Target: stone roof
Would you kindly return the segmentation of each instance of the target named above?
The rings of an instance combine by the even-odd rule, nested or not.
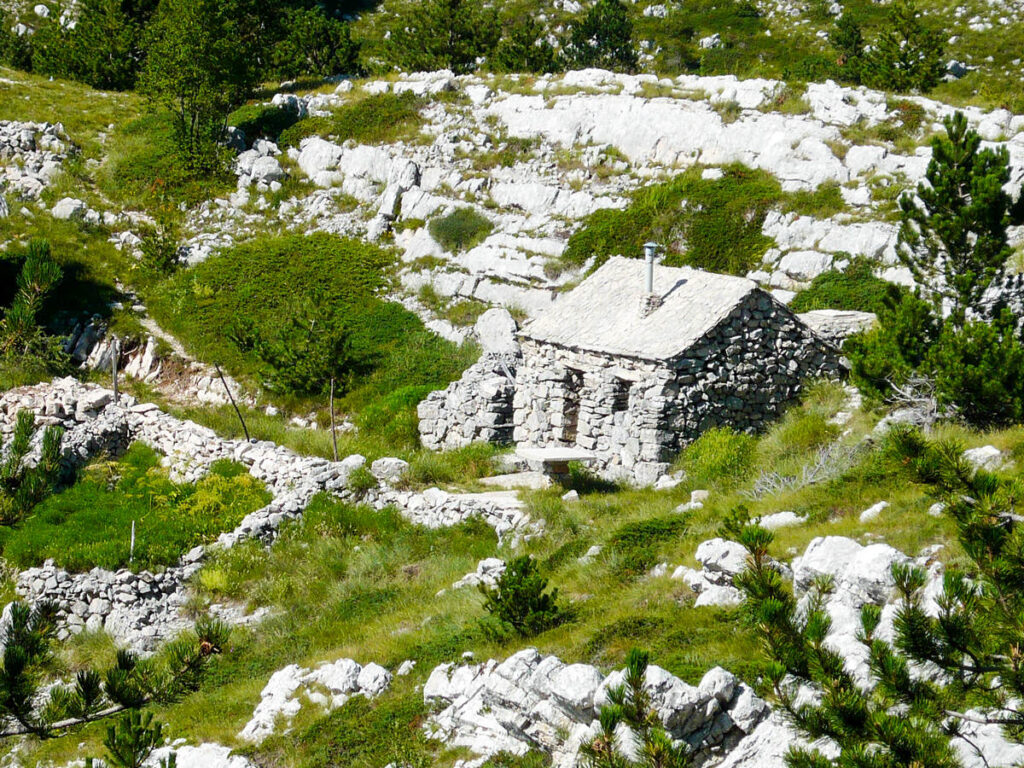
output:
[[[654,360],[666,360],[676,357],[706,335],[758,286],[749,279],[712,273],[686,267],[678,268],[655,265],[653,280],[654,294],[661,299],[661,306],[643,317],[642,309],[646,294],[646,264],[644,260],[613,257],[571,291],[525,326],[521,333],[523,337],[567,347]]]

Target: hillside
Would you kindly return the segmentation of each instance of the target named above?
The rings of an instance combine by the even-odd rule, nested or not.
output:
[[[248,4],[248,0],[81,3],[0,4],[0,598],[0,752],[4,766],[176,765],[180,768],[469,768],[888,765],[1008,768],[1024,762],[1017,663],[1024,561],[1017,511],[1024,476],[1024,211],[1024,103],[1021,99],[1021,8],[1011,3],[901,3],[532,3]],[[163,726],[136,723],[134,763],[110,756],[126,708]],[[881,66],[902,17],[912,61]],[[790,747],[819,749],[819,762],[801,762]],[[429,30],[448,24],[450,46],[436,45]],[[851,19],[861,41],[843,45]]]

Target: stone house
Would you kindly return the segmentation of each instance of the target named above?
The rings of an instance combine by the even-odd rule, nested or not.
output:
[[[805,379],[841,375],[840,354],[785,306],[748,279],[690,269],[655,266],[641,260],[616,257],[607,262],[519,332],[522,359],[517,368],[513,404],[513,440],[522,447],[574,447],[593,452],[598,472],[646,484],[664,472],[675,453],[710,427],[725,425],[748,432],[760,427],[797,396]]]

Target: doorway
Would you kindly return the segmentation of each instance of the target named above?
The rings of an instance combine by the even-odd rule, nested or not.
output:
[[[562,441],[568,444],[575,445],[577,439],[579,419],[581,392],[583,385],[583,371],[568,369],[564,382]]]

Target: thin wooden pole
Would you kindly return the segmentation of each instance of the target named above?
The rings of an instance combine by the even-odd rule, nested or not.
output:
[[[227,384],[223,374],[218,364],[214,363],[215,369],[223,385],[229,399],[239,419],[242,426],[246,441],[250,443],[251,439],[248,430],[241,413],[237,405]]]
[[[332,376],[330,384],[330,399],[329,403],[330,415],[330,424],[333,448],[333,460],[338,462],[338,450],[336,433],[334,400],[335,394],[335,378]]]
[[[112,378],[113,400],[115,406],[119,401],[118,382],[119,344],[117,337],[113,337],[111,347],[111,370]]]

